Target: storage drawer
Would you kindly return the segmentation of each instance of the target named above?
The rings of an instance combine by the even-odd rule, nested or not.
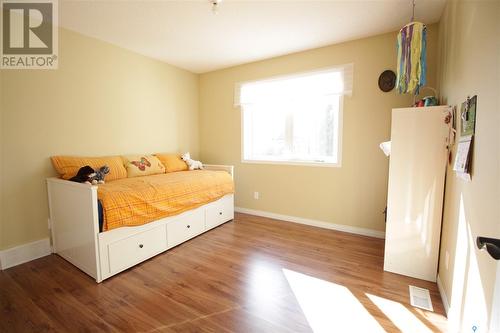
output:
[[[157,254],[166,250],[167,246],[166,231],[165,226],[161,226],[126,238],[115,242],[109,245],[108,246],[110,273],[115,273],[132,266]]]
[[[234,218],[234,202],[233,197],[231,194],[230,196],[226,196],[216,201],[209,205],[206,209],[206,228],[207,230],[215,227]]]
[[[167,224],[167,238],[168,248],[175,246],[205,231],[204,218],[204,208],[199,208],[189,212],[183,214],[179,219],[172,221]]]

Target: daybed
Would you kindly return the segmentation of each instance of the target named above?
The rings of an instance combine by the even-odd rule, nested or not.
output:
[[[233,166],[217,165],[204,165],[204,170],[185,171],[185,169],[168,172],[168,167],[162,169],[162,173],[129,177],[123,178],[119,163],[111,167],[110,180],[106,179],[106,184],[96,185],[72,182],[67,180],[79,164],[73,162],[72,171],[66,174],[60,171],[54,158],[54,165],[63,178],[47,178],[50,214],[49,225],[51,229],[53,251],[95,279],[98,283],[116,274],[234,218],[233,179]],[[86,163],[84,159],[78,163]],[[92,162],[88,164],[95,168]]]

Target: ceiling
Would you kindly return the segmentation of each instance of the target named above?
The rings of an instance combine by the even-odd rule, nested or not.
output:
[[[59,8],[60,24],[64,27],[194,72],[201,73],[245,63],[397,30],[411,19],[411,0],[315,1],[254,0],[250,1],[225,0],[220,3],[217,15],[213,14],[209,0],[160,1],[94,0],[61,0]],[[415,18],[428,24],[439,21],[446,0],[416,0]]]

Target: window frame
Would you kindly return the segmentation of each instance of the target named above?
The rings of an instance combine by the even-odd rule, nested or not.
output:
[[[257,164],[280,165],[300,166],[319,167],[323,167],[338,168],[342,167],[343,124],[343,118],[344,96],[342,93],[339,97],[338,129],[337,142],[337,160],[335,163],[329,162],[312,161],[290,160],[271,160],[273,159],[266,160],[246,159],[244,147],[245,139],[245,129],[244,118],[245,120],[244,111],[244,105],[240,105],[241,127],[241,138],[240,136],[241,144],[241,163],[248,164]]]

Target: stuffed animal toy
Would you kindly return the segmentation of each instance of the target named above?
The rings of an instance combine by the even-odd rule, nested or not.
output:
[[[95,175],[93,181],[92,179],[92,184],[103,184],[105,183],[104,179],[105,177],[110,171],[109,167],[106,165],[104,165],[96,171],[95,170]]]
[[[104,178],[110,171],[109,167],[106,164],[97,170],[95,170],[91,167],[87,165],[79,169],[77,175],[68,180],[81,183],[85,183],[95,185],[100,184],[104,184]]]
[[[87,165],[79,169],[76,176],[73,177],[68,180],[81,183],[86,183],[91,184],[96,175],[96,174],[93,168]]]
[[[189,170],[202,169],[203,169],[203,165],[201,161],[194,160],[190,158],[190,153],[188,152],[181,156],[182,160],[185,161],[189,168]]]

